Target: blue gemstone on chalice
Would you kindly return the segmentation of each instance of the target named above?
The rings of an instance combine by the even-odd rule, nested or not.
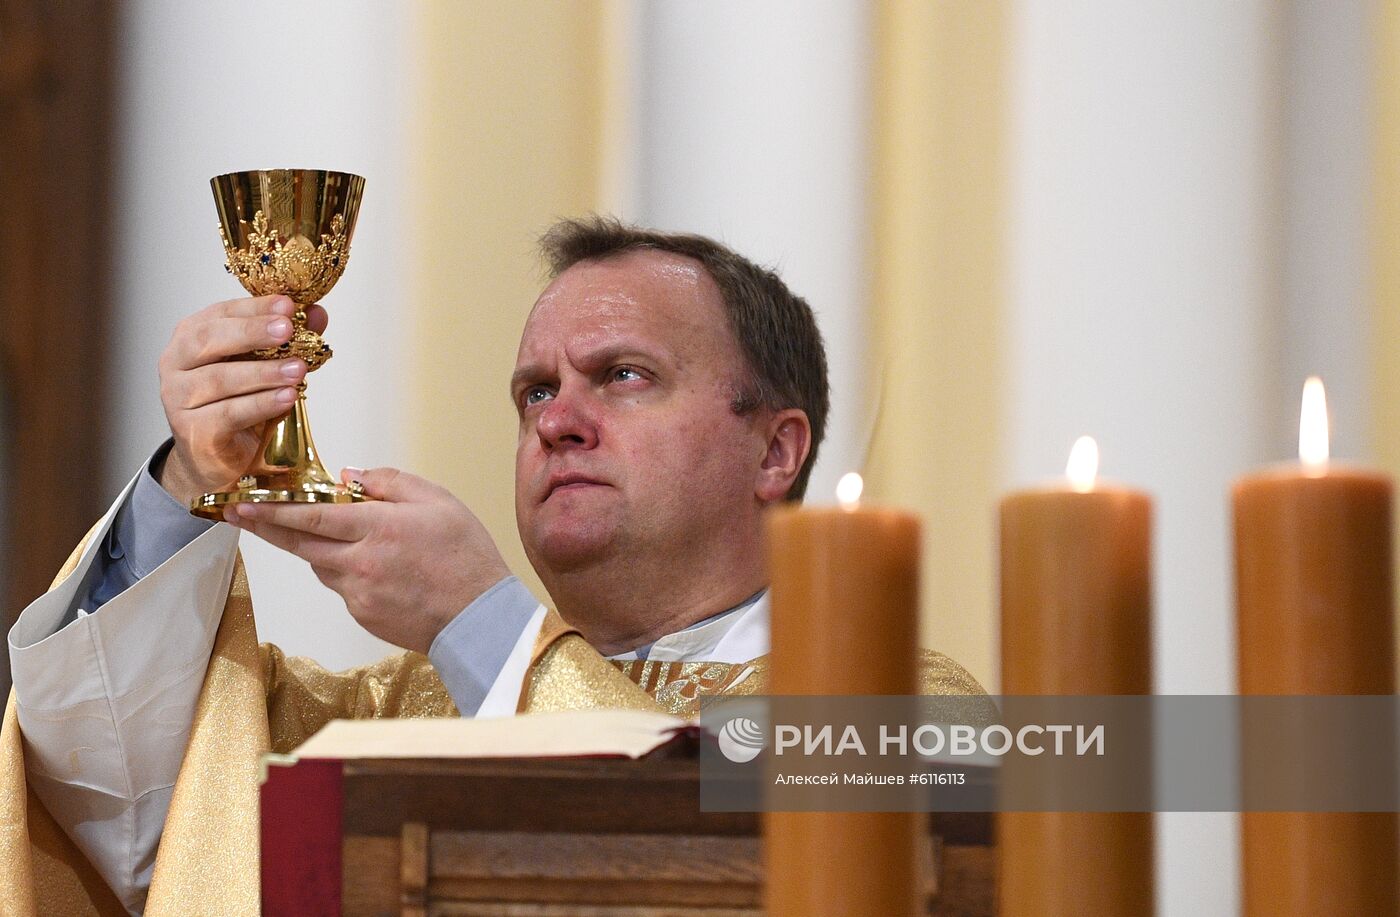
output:
[[[260,258],[260,262],[265,265],[270,263],[270,255],[264,253]]]

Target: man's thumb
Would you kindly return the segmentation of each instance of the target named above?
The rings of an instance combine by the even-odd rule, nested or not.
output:
[[[412,474],[393,468],[386,467],[370,469],[360,469],[346,466],[341,473],[341,478],[344,483],[358,482],[366,495],[373,498],[390,502],[405,502],[423,498],[431,487],[427,481]]]

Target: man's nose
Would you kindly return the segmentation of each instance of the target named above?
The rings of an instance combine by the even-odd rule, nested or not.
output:
[[[595,412],[587,397],[561,389],[559,393],[545,405],[538,418],[536,429],[545,450],[550,451],[557,448],[577,448],[590,449],[597,445],[597,429]]]

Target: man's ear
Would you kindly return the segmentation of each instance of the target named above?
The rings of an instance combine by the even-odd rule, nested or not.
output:
[[[765,425],[766,449],[755,483],[755,496],[764,504],[781,500],[786,496],[798,476],[811,449],[811,427],[805,412],[797,408],[789,408],[774,413]]]

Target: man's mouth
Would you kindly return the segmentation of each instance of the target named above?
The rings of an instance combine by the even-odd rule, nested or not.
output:
[[[570,473],[552,477],[549,482],[544,499],[546,501],[557,492],[579,490],[595,486],[605,486],[602,482],[582,474]]]

